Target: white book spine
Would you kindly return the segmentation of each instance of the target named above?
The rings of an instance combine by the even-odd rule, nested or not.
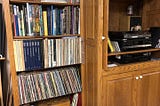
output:
[[[27,35],[32,35],[31,30],[31,25],[30,12],[30,8],[31,8],[29,4],[30,3],[26,3],[27,11],[27,25],[28,29],[27,27],[28,30]]]

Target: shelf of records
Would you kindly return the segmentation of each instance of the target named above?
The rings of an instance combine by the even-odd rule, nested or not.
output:
[[[37,4],[25,3],[20,5],[18,4],[10,4],[10,7],[13,30],[14,35],[12,35],[16,37],[23,36],[52,36],[68,34],[80,34],[80,6],[73,5],[69,6],[65,6],[49,5],[43,5]]]
[[[28,71],[46,68],[51,68],[60,66],[64,66],[77,64],[81,64],[82,62],[82,49],[83,43],[81,39],[81,37],[64,37],[60,39],[47,39],[41,40],[43,39],[27,40],[15,40],[13,41],[14,45],[14,52],[16,71],[19,72],[24,71]]]
[[[54,69],[49,71],[36,73],[20,74],[18,76],[19,95],[20,97],[20,105],[25,104],[37,102],[43,100],[49,99],[57,97],[65,96],[79,92],[81,92],[82,91],[81,80],[80,81],[79,67],[65,67],[67,68],[62,68]]]

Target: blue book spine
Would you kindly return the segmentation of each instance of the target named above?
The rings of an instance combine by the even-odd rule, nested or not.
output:
[[[36,64],[39,69],[40,67],[40,49],[39,51],[40,47],[40,44],[38,40],[36,42],[37,48],[36,46],[37,50],[37,58],[36,56],[37,60],[37,63]]]
[[[39,9],[39,15],[40,21],[39,19],[40,29],[40,36],[43,36],[44,32],[43,22],[42,13],[42,6],[40,4]]]
[[[34,44],[35,40],[31,40],[31,44],[32,54],[32,59],[31,57],[32,63],[32,67],[30,68],[35,69],[36,69],[36,60],[35,55],[36,57],[35,52],[35,42]]]
[[[16,36],[19,36],[19,29],[18,20],[18,16],[16,15],[14,15],[15,23],[15,25],[16,29],[15,27],[16,31]]]
[[[60,10],[58,9],[56,9],[56,35],[59,35],[60,33]]]
[[[48,34],[51,35],[51,10],[50,6],[48,7],[47,8],[47,20],[48,30]]]
[[[44,57],[43,59],[44,55],[43,50],[43,45],[42,40],[38,40],[40,41],[40,55],[41,61],[40,65],[42,69],[44,66]]]
[[[53,11],[54,7],[55,6],[51,5],[50,16],[50,24],[51,22],[50,26],[51,28],[50,27],[51,31],[51,35],[53,35]]]
[[[28,63],[29,61],[28,66],[28,68],[30,71],[33,67],[32,54],[32,49],[31,40],[27,40],[29,45],[29,52],[28,61],[29,59]]]
[[[37,52],[38,50],[37,57],[38,55],[37,60],[38,58],[37,63],[38,68],[42,68],[43,67],[42,54],[42,45],[40,40],[37,40]]]
[[[34,52],[35,58],[34,56],[35,65],[35,69],[39,68],[38,67],[38,53],[37,46],[37,42],[38,41],[34,40]]]
[[[64,18],[63,14],[63,11],[64,10],[60,9],[60,34],[64,33],[63,32],[63,16]]]
[[[72,14],[71,23],[71,34],[74,34],[74,6],[72,6],[71,16]]]
[[[55,8],[53,8],[52,13],[52,35],[56,35],[56,20],[55,13],[56,15],[55,10],[56,12]]]
[[[18,19],[17,6],[15,5],[13,5],[13,9],[14,17],[15,29],[16,34],[14,35],[19,36],[19,32]]]

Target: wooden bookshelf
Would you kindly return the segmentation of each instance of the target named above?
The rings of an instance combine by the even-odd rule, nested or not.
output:
[[[79,16],[79,21],[77,17],[78,24],[76,22],[76,25],[80,24],[81,25],[83,25],[83,15],[78,15],[83,13],[83,9],[80,5],[84,4],[83,3],[83,0],[80,0],[80,3],[62,3],[46,2],[42,2],[39,0],[3,0],[5,17],[6,25],[7,29],[6,33],[7,37],[8,47],[7,47],[9,51],[14,51],[16,47],[14,46],[15,42],[23,42],[23,40],[27,41],[28,40],[36,40],[40,39],[42,42],[42,44],[44,40],[48,40],[47,41],[54,39],[63,39],[64,37],[68,38],[72,38],[74,37],[79,39],[83,38],[84,36],[83,27],[81,26],[77,26],[83,28],[80,28],[80,34],[67,34],[57,35],[51,36],[53,35],[43,36],[45,35],[39,36],[13,36],[15,35],[13,29],[13,17],[10,17],[12,8],[9,8],[14,5],[17,6],[17,7],[27,3],[30,5],[33,5],[40,4],[44,10],[43,10],[44,12],[47,8],[46,7],[53,5],[57,7],[55,8],[59,8],[63,9],[63,7],[72,7],[76,9],[77,16]],[[34,70],[31,70],[23,72],[17,72],[16,69],[16,64],[15,59],[16,57],[14,52],[9,52],[9,57],[10,64],[10,68],[12,69],[11,73],[13,84],[12,83],[13,100],[13,104],[16,106],[22,105],[25,104],[33,104],[38,105],[39,103],[43,105],[46,105],[51,99],[55,99],[58,97],[59,98],[58,102],[54,103],[57,105],[55,106],[63,106],[70,105],[69,99],[68,101],[67,99],[67,103],[63,103],[63,97],[67,96],[68,97],[78,92],[73,92],[69,94],[70,93],[63,95],[64,94],[58,96],[52,97],[48,96],[48,98],[30,101],[21,103],[22,101],[22,99],[20,95],[19,96],[20,92],[18,89],[18,86],[20,86],[18,80],[19,76],[24,75],[24,76],[29,74],[38,73]],[[78,62],[74,64],[72,64],[66,65],[53,67],[45,68],[38,69],[38,72],[44,73],[50,70],[56,69],[73,67],[73,66],[80,69],[79,74],[82,79],[79,80],[79,81],[84,79],[84,70],[84,66],[82,63]],[[76,33],[79,33],[79,29],[76,29]],[[47,101],[44,103],[40,101],[44,101],[42,100]],[[78,87],[80,88],[79,90],[81,90],[80,86]],[[76,41],[75,42],[73,41],[72,43],[75,43]],[[68,31],[72,33],[70,30]],[[82,92],[80,91],[76,90],[79,92]],[[42,48],[43,50],[45,49],[43,48]],[[74,60],[77,61],[77,60],[78,59]],[[71,14],[70,17],[72,16]],[[81,42],[80,40],[78,41]],[[83,83],[82,84],[84,87]],[[53,102],[52,100],[51,103]]]

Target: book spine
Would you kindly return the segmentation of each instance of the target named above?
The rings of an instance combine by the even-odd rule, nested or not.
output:
[[[19,8],[19,6],[16,6],[17,10],[17,14],[18,22],[18,26],[19,36],[22,36],[22,32],[21,21],[21,16]]]
[[[25,11],[21,10],[21,18],[22,22],[21,20],[22,30],[22,36],[25,36],[25,32],[24,19],[24,12]]]
[[[115,51],[113,47],[109,38],[107,38],[108,44],[111,51],[112,52],[114,52]]]
[[[15,35],[18,36],[19,36],[19,32],[18,19],[17,11],[17,7],[18,6],[14,5],[13,6],[14,19],[15,31]]]
[[[48,30],[48,34],[51,35],[51,6],[48,6],[47,9],[47,20]]]
[[[56,8],[53,8],[52,13],[52,28],[53,26],[52,34],[55,35],[56,35]]]
[[[49,51],[48,46],[48,39],[44,39],[43,41],[43,45],[44,55],[44,67],[47,68],[49,67],[49,63],[48,60],[49,62],[48,56],[49,58],[48,51]]]
[[[57,97],[59,94],[57,89],[59,88],[56,86],[56,83],[54,77],[53,72],[49,72],[51,77],[51,79],[55,93],[55,97]]]
[[[43,19],[44,31],[44,36],[48,36],[48,32],[47,19],[47,11],[43,11]]]
[[[23,46],[24,50],[23,48],[24,52],[24,56],[25,66],[25,70],[28,70],[28,57],[27,59],[28,53],[28,44],[25,39],[23,42]]]
[[[40,36],[43,36],[44,32],[44,27],[43,20],[44,22],[43,18],[42,5],[40,5],[39,8],[39,16],[40,20],[39,18],[40,31]]]
[[[26,10],[27,14],[27,19],[26,17],[27,21],[27,28],[28,26],[27,30],[28,28],[27,35],[31,36],[32,35],[31,30],[31,5],[28,4],[30,3],[26,3],[26,8],[27,12]]]

